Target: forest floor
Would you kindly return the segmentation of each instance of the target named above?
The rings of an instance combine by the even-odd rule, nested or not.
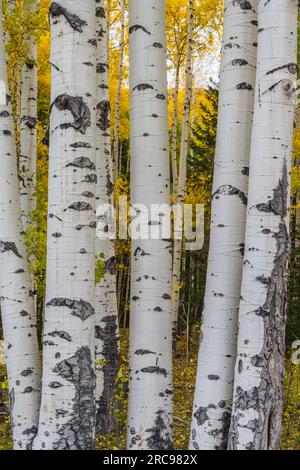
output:
[[[178,450],[188,449],[189,431],[197,363],[198,333],[193,331],[187,344],[186,336],[182,336],[178,342],[176,354],[174,356],[174,448]],[[293,365],[288,360],[287,364],[285,386],[285,406],[281,450],[300,450],[300,365]],[[127,361],[128,343],[127,332],[123,331],[121,335],[121,347],[122,361],[117,381],[116,394],[117,405],[115,410],[116,416],[116,431],[107,436],[97,437],[97,450],[121,450],[126,448],[126,424],[128,380],[128,365]],[[12,448],[8,416],[0,421],[0,450],[8,450]],[[0,403],[7,388],[3,367],[0,373]]]

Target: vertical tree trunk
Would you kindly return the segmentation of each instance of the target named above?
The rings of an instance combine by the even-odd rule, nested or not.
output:
[[[190,447],[194,449],[226,449],[231,415],[235,358],[236,359],[237,327],[244,248],[249,165],[257,51],[257,12],[258,0],[235,2],[227,0],[224,6],[224,23],[221,66],[218,125],[213,188],[210,243],[200,348],[191,432]]]
[[[172,444],[172,399],[171,322],[171,259],[170,242],[160,239],[132,240],[130,346],[129,358],[130,370],[130,382],[128,428],[128,449],[170,449]],[[166,57],[165,0],[150,0],[146,2],[131,0],[129,4],[130,67],[131,121],[131,175],[132,179],[131,198],[132,204],[144,204],[150,213],[151,204],[170,204],[170,181],[169,168]]]
[[[283,398],[285,347],[285,330],[287,291],[287,266],[289,254],[289,220],[291,152],[294,112],[294,82],[297,76],[296,53],[297,27],[297,0],[273,0],[269,2],[260,0],[258,14],[258,56],[254,114],[250,160],[249,194],[245,246],[245,257],[243,273],[239,319],[238,353],[236,364],[234,390],[234,404],[230,431],[229,448],[238,450],[251,449],[255,450],[278,449],[280,440]]]
[[[121,95],[123,75],[124,56],[125,44],[125,1],[121,0],[121,32],[120,43],[119,58],[118,71],[117,88],[117,92],[115,110],[115,122],[114,131],[113,154],[113,163],[114,177],[114,181],[118,178],[118,174],[121,169],[121,165],[119,163],[119,149],[120,127],[120,117]]]
[[[182,129],[180,155],[178,181],[176,189],[177,202],[183,209],[186,192],[186,170],[189,138],[190,122],[190,113],[192,90],[192,63],[193,41],[194,11],[194,0],[189,0],[188,15],[187,44],[187,50],[185,70],[185,86],[184,107],[182,121]],[[174,242],[173,263],[172,282],[172,293],[173,297],[172,302],[172,325],[173,347],[175,347],[176,341],[178,314],[180,293],[179,290],[181,267],[182,253],[182,240],[175,239]]]
[[[113,411],[115,381],[118,373],[120,360],[119,347],[119,336],[116,289],[116,264],[114,240],[106,239],[109,213],[101,211],[98,215],[98,227],[96,241],[96,256],[101,255],[101,259],[105,266],[103,276],[96,286],[95,324],[96,368],[96,432],[102,435],[112,430],[114,422]],[[97,107],[96,167],[97,171],[97,180],[96,195],[97,207],[103,205],[113,205],[112,162],[110,134],[110,108],[108,82],[108,56],[106,36],[107,32],[107,25],[104,6],[104,0],[96,0],[97,32],[97,81],[98,89],[97,98],[98,102]]]
[[[177,144],[178,122],[178,99],[179,89],[180,67],[180,61],[178,56],[176,67],[174,94],[173,97],[174,107],[172,119],[172,125],[171,148],[171,155],[172,171],[173,193],[177,194],[176,193],[178,176],[177,157]]]
[[[40,399],[40,367],[37,334],[34,319],[34,304],[27,267],[24,242],[21,235],[21,218],[18,185],[18,179],[15,134],[10,95],[9,95],[2,23],[2,2],[0,2],[0,80],[2,84],[0,95],[0,157],[1,161],[0,180],[0,281],[1,309],[9,384],[11,422],[15,449],[30,449],[37,430]]]
[[[42,400],[38,435],[34,443],[35,449],[64,450],[83,450],[93,448],[94,440],[95,405],[94,395],[95,381],[94,363],[95,291],[95,183],[96,179],[95,156],[95,105],[96,79],[95,0],[77,1],[75,10],[73,0],[61,0],[59,4],[53,1],[50,8],[51,34],[51,63],[52,67],[49,166],[48,234],[47,239],[47,280],[44,336]]]
[[[36,181],[36,144],[37,134],[36,130],[37,118],[37,47],[32,37],[28,39],[29,50],[28,57],[22,71],[21,92],[20,138],[19,176],[20,180],[20,200],[22,215],[23,228],[26,229],[31,223],[31,214],[36,205],[35,197]],[[34,2],[27,5],[29,11],[36,11],[36,3]]]

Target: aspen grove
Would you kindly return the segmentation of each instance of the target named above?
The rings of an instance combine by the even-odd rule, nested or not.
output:
[[[200,450],[300,450],[300,169],[298,0],[0,0],[0,450],[68,450],[131,451],[133,462],[111,455],[106,463],[136,465],[134,451],[182,453],[189,450],[193,464]]]

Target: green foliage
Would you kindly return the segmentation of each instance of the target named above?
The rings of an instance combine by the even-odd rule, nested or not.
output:
[[[104,278],[106,269],[105,268],[105,262],[103,261],[105,258],[105,257],[104,253],[99,253],[98,257],[97,255],[96,257],[95,276],[95,281],[96,285],[100,283],[103,278]]]

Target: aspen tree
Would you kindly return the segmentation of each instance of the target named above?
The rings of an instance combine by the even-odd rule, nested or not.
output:
[[[76,9],[73,0],[60,0],[60,4],[52,1],[49,14],[51,31],[51,101],[50,126],[48,212],[47,253],[47,278],[46,301],[43,342],[43,368],[42,399],[38,435],[34,442],[34,449],[57,450],[81,450],[92,449],[94,444],[95,402],[94,396],[95,380],[94,362],[95,294],[95,195],[96,167],[95,163],[96,117],[95,111],[96,75],[95,0],[83,0],[76,2]]]
[[[258,12],[258,54],[254,112],[250,160],[249,190],[245,244],[245,252],[239,318],[238,350],[235,373],[233,410],[230,429],[229,448],[239,450],[277,450],[280,442],[284,386],[285,335],[289,249],[290,245],[289,230],[291,152],[295,102],[295,83],[297,76],[297,58],[296,53],[297,31],[297,0],[274,0],[270,1],[260,0]]]
[[[37,119],[37,47],[33,38],[28,38],[28,57],[22,69],[21,90],[21,105],[20,128],[20,147],[19,168],[20,190],[20,201],[22,214],[23,228],[26,229],[31,223],[31,214],[36,205],[35,199],[36,181],[36,159],[37,133],[36,129]],[[27,5],[28,12],[32,12],[36,11],[36,3],[32,2]]]
[[[119,57],[118,71],[117,86],[117,92],[115,110],[115,123],[114,130],[113,153],[113,166],[115,175],[114,176],[114,180],[117,180],[120,169],[119,152],[120,128],[120,117],[121,97],[123,74],[124,59],[125,43],[125,0],[121,0],[121,18],[120,22],[121,30],[120,40]]]
[[[184,105],[182,121],[182,129],[180,155],[178,181],[176,187],[177,202],[183,209],[186,191],[186,181],[187,159],[189,138],[190,122],[190,114],[192,91],[192,64],[193,42],[194,10],[194,0],[189,0],[188,13],[187,42],[187,49],[185,71],[185,88]],[[179,299],[179,290],[181,266],[183,243],[182,245],[182,240],[176,239],[174,241],[173,267],[172,278],[172,293],[173,297],[172,302],[172,325],[173,345],[176,344],[177,323],[178,319]]]
[[[172,444],[172,363],[171,332],[171,243],[160,236],[158,239],[132,240],[130,344],[129,359],[130,371],[129,394],[128,433],[128,449],[148,449],[159,450],[170,449]],[[150,0],[146,2],[131,0],[129,4],[130,70],[131,132],[131,205],[144,204],[150,214],[152,204],[170,204],[170,177],[169,172],[166,49],[165,0]],[[156,222],[149,220],[149,228]],[[165,220],[162,215],[161,224]]]
[[[211,228],[206,287],[199,353],[197,377],[191,430],[190,447],[194,449],[226,449],[231,415],[234,371],[237,343],[237,327],[244,248],[251,132],[254,101],[257,49],[257,0],[234,2],[227,0],[224,6],[224,23],[222,49],[217,137],[212,200]]]
[[[14,121],[12,113],[11,99],[8,89],[7,71],[4,44],[4,37],[2,23],[2,2],[0,2],[0,155],[1,162],[0,181],[0,281],[1,311],[5,345],[5,349],[9,386],[11,424],[14,444],[14,449],[21,450],[31,449],[33,440],[37,431],[39,407],[40,403],[40,366],[37,336],[34,318],[34,302],[33,293],[30,288],[30,281],[25,254],[25,248],[24,241],[21,235],[21,217],[18,184],[18,176]]]
[[[97,34],[97,102],[96,169],[97,173],[96,202],[100,209],[97,220],[96,257],[103,266],[100,281],[96,285],[95,326],[96,368],[96,429],[98,434],[104,435],[113,428],[114,421],[113,416],[113,409],[115,382],[118,373],[120,360],[119,347],[119,336],[116,289],[116,261],[114,243],[114,239],[107,239],[110,212],[107,206],[113,206],[112,160],[110,136],[110,107],[108,81],[107,24],[104,5],[104,0],[96,0]],[[106,209],[101,211],[101,207]]]

